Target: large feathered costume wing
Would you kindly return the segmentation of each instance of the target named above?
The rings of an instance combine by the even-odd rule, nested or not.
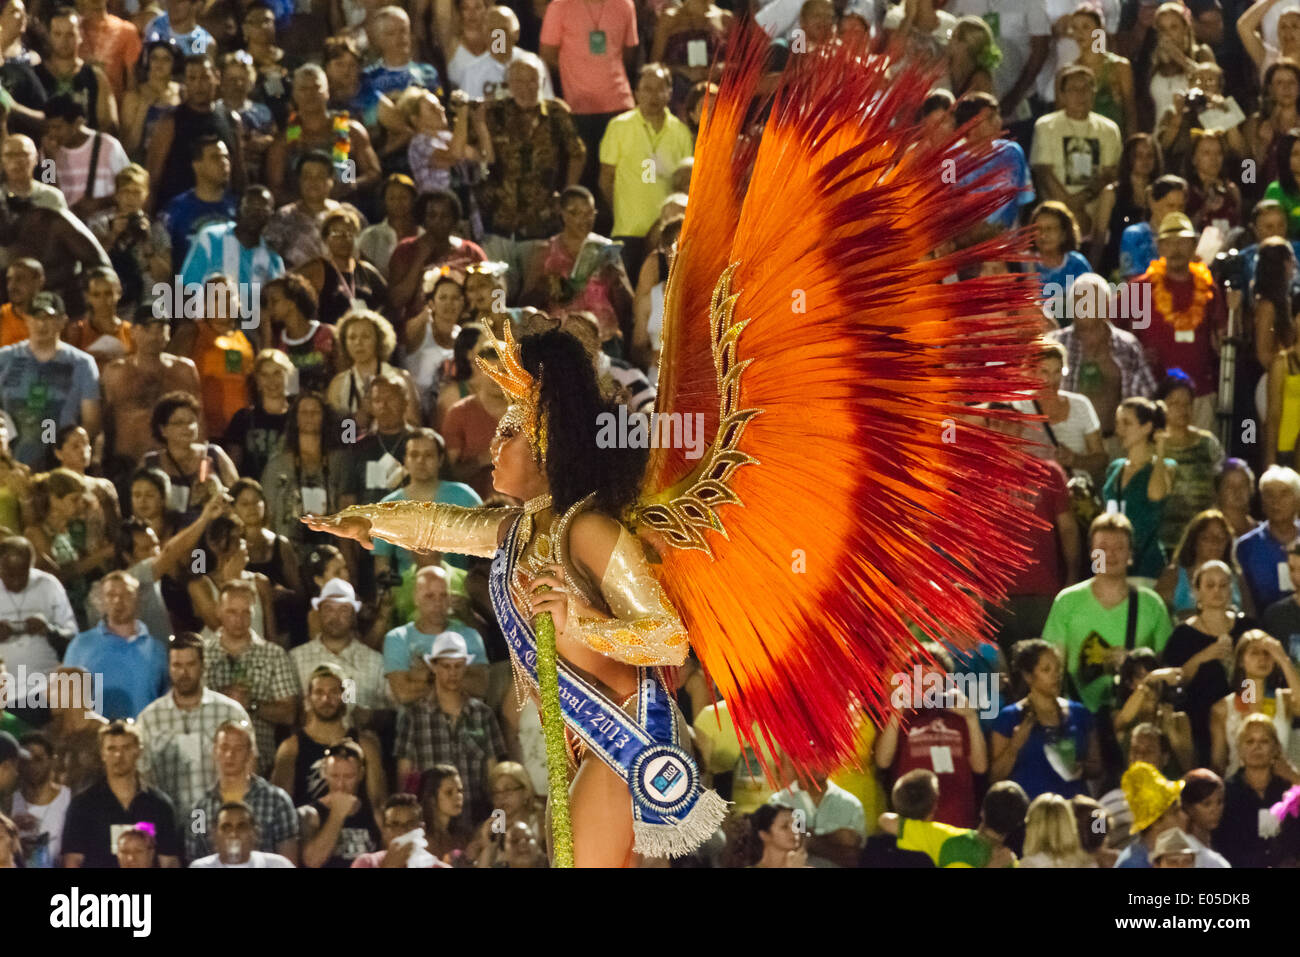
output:
[[[635,522],[660,534],[660,579],[688,628],[693,646],[745,736],[753,723],[800,768],[831,767],[854,753],[861,708],[878,715],[887,707],[892,675],[905,669],[917,651],[910,624],[928,636],[960,646],[987,632],[981,601],[999,600],[1011,575],[1023,564],[1032,518],[1029,501],[1016,491],[1035,467],[1015,442],[962,419],[970,403],[1005,400],[1034,387],[1032,342],[1041,327],[1033,275],[990,276],[944,285],[953,270],[991,257],[1014,258],[1016,237],[936,260],[930,253],[979,223],[1016,193],[986,177],[963,189],[956,184],[973,171],[952,137],[927,145],[913,121],[934,77],[926,65],[890,69],[887,55],[839,48],[796,57],[771,98],[756,98],[766,62],[766,38],[752,29],[733,39],[721,88],[709,105],[697,142],[690,202],[667,285],[656,440]],[[701,458],[671,436],[687,416],[699,416],[710,444]]]

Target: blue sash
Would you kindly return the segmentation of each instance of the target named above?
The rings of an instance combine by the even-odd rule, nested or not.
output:
[[[632,799],[636,852],[650,857],[678,857],[689,853],[713,835],[725,816],[727,805],[713,790],[702,790],[698,769],[688,752],[680,748],[672,700],[654,668],[639,667],[636,719],[582,678],[561,657],[558,661],[559,690],[564,722],[595,755],[627,782]],[[490,600],[512,656],[536,688],[536,637],[530,623],[518,612],[510,595],[516,545],[520,526],[517,519],[492,561],[490,580]]]

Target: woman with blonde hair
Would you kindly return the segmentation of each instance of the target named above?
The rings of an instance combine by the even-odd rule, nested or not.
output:
[[[1236,644],[1233,668],[1229,683],[1230,693],[1214,704],[1211,713],[1211,738],[1212,768],[1227,778],[1235,774],[1243,764],[1238,744],[1246,720],[1257,713],[1275,728],[1280,758],[1285,758],[1296,708],[1296,692],[1300,687],[1300,677],[1281,643],[1262,630],[1256,629],[1244,633]],[[1287,777],[1296,778],[1296,772],[1288,766]]]
[[[518,762],[502,761],[493,766],[488,773],[489,790],[494,808],[492,815],[480,825],[467,850],[467,855],[479,867],[493,867],[503,860],[506,852],[506,835],[510,827],[519,822],[525,823],[537,834],[545,833],[545,820],[539,809],[534,785],[526,768]]]
[[[391,323],[381,315],[370,310],[355,310],[343,316],[336,330],[340,360],[345,369],[334,377],[329,386],[327,396],[330,407],[343,418],[354,417],[359,430],[368,426],[370,418],[365,402],[371,380],[382,372],[399,377],[406,385],[408,396],[406,419],[412,425],[419,425],[420,402],[409,372],[388,363],[397,345],[396,333]]]
[[[965,16],[958,20],[950,36],[947,47],[950,87],[955,97],[959,99],[965,94],[975,92],[994,93],[993,74],[1003,58],[991,28],[981,17]]]
[[[1081,846],[1073,807],[1068,799],[1053,793],[1038,795],[1030,804],[1026,816],[1026,826],[1021,867],[1032,868],[1096,868],[1098,863]]]
[[[65,467],[37,476],[32,485],[32,524],[23,533],[35,549],[35,567],[55,575],[63,585],[81,628],[89,627],[86,605],[93,573],[114,558],[115,550],[112,541],[104,541],[93,551],[84,554],[73,540],[70,525],[84,514],[88,505],[87,496],[92,494],[80,476]]]

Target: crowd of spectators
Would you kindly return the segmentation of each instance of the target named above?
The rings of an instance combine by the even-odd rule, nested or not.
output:
[[[1274,866],[1300,861],[1300,822],[1268,812],[1299,779],[1300,655],[1300,347],[1293,311],[1300,278],[1300,5],[1292,0],[766,0],[555,0],[490,7],[484,0],[295,4],[274,0],[0,0],[0,300],[0,867],[545,867],[545,751],[536,709],[523,706],[487,597],[487,561],[378,546],[373,553],[304,528],[301,516],[382,501],[494,502],[489,445],[507,399],[472,360],[492,354],[505,322],[521,331],[554,322],[583,341],[603,389],[638,413],[654,405],[666,280],[690,194],[694,137],[737,22],[752,15],[772,39],[771,73],[828,45],[892,41],[891,56],[928,58],[944,72],[919,115],[897,121],[927,137],[962,133],[963,189],[991,169],[1012,189],[1004,207],[933,254],[939,257],[1028,227],[1034,259],[967,266],[946,280],[1032,269],[1042,282],[1041,388],[1010,407],[1039,418],[1015,422],[972,407],[968,420],[1018,437],[1047,467],[1051,480],[1023,489],[1043,523],[1002,607],[989,608],[997,640],[971,652],[928,646],[903,690],[933,680],[948,690],[937,702],[909,694],[880,728],[863,716],[856,762],[798,782],[784,757],[738,729],[693,658],[677,677],[678,696],[706,782],[734,804],[728,824],[679,866]],[[93,709],[54,693],[95,675]]]

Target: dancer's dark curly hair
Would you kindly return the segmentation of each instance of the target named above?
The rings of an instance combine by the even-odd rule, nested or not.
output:
[[[546,472],[555,511],[561,514],[592,492],[597,493],[593,506],[602,513],[618,518],[635,502],[648,459],[648,450],[631,448],[598,448],[597,438],[605,414],[617,416],[617,406],[602,397],[592,362],[581,343],[568,333],[554,330],[523,337],[520,341],[521,362],[531,375],[541,380],[541,408],[548,424]]]

